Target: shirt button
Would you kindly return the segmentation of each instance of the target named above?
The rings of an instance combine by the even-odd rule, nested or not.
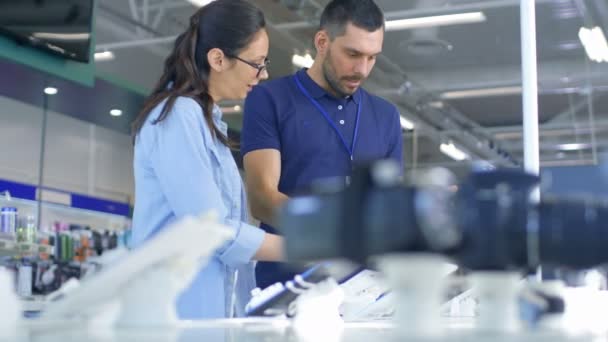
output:
[[[342,125],[344,125],[345,124],[345,120],[341,120],[338,122]]]
[[[340,104],[338,107],[338,110],[342,110],[343,108],[342,104],[341,106]]]

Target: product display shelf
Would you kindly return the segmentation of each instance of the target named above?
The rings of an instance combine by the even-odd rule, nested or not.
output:
[[[53,253],[53,247],[48,245],[44,245],[32,243],[18,242],[0,238],[0,257],[28,256],[43,254],[49,254],[49,255]]]
[[[39,214],[39,232],[52,232],[56,222],[78,225],[84,227],[88,226],[92,229],[102,231],[122,231],[130,226],[130,206],[128,201],[119,201],[98,197],[94,195],[71,192],[65,190],[42,187],[8,180],[0,179],[0,207],[12,207],[17,208],[17,215],[19,219],[30,217],[36,218]]]

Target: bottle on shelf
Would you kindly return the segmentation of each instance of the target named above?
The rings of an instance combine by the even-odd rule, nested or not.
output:
[[[51,233],[48,226],[44,225],[39,228],[37,236],[37,243],[41,245],[42,246],[52,246],[53,244],[52,239],[53,241],[53,233]],[[41,260],[48,260],[50,256],[49,254],[45,253],[40,253],[40,256]]]
[[[17,226],[17,207],[2,207],[0,210],[0,237],[8,238],[9,239],[13,239],[16,232]]]
[[[18,266],[17,277],[17,292],[19,296],[24,297],[32,297],[33,279],[33,271],[32,262],[28,259],[24,258]]]
[[[18,224],[16,232],[16,238],[17,242],[28,243],[32,243],[32,244],[37,242],[37,238],[36,219],[34,215],[26,215],[17,220]]]

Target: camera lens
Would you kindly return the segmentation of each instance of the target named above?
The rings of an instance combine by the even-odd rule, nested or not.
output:
[[[608,204],[604,202],[580,199],[567,199],[549,198],[543,199],[539,207],[539,237],[540,257],[543,264],[556,265],[575,268],[586,268],[593,267],[608,261],[608,230],[606,226],[608,219]]]

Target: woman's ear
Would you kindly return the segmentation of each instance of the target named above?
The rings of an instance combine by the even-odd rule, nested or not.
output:
[[[222,50],[218,48],[214,48],[210,50],[209,50],[207,54],[208,63],[209,63],[211,69],[220,72],[226,68],[227,61],[225,60],[225,56]]]

